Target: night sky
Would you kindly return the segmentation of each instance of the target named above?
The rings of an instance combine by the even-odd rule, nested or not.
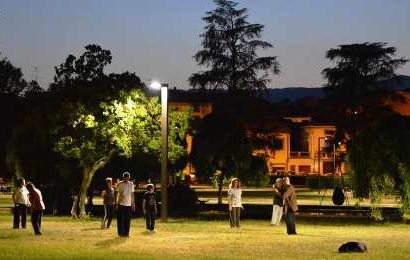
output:
[[[181,88],[188,88],[187,78],[199,69],[192,57],[201,47],[199,36],[203,31],[204,24],[201,19],[206,12],[214,8],[212,0],[131,0],[127,1],[97,0],[0,0],[0,43],[1,57],[8,57],[14,65],[22,68],[26,80],[35,79],[35,66],[40,84],[45,87],[51,82],[54,75],[54,67],[60,64],[70,53],[79,56],[83,51],[86,44],[95,43],[112,52],[113,63],[107,67],[107,71],[120,73],[127,70],[136,73],[145,83],[155,78]],[[278,56],[283,72],[273,78],[270,87],[318,86],[324,83],[320,71],[330,65],[324,57],[327,50],[338,45],[368,41],[383,41],[397,48],[397,55],[410,58],[410,1],[404,0],[300,0],[296,1],[282,0],[241,0],[239,6],[249,8],[249,21],[264,24],[263,39],[274,44],[275,48],[262,54]],[[399,74],[410,75],[410,63],[398,71]]]

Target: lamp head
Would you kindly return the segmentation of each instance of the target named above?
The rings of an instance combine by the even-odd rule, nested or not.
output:
[[[156,89],[161,89],[161,85],[162,86],[160,82],[158,81],[152,81],[149,86],[151,87],[149,88]]]

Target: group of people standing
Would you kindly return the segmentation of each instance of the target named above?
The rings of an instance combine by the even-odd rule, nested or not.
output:
[[[120,237],[128,237],[129,235],[132,215],[136,208],[134,192],[134,183],[130,179],[130,172],[123,172],[123,180],[117,183],[115,190],[113,186],[112,178],[106,178],[106,187],[102,192],[104,212],[101,225],[102,230],[103,229],[109,228],[113,217],[114,207],[117,211],[117,232]],[[155,232],[155,218],[157,214],[157,206],[156,197],[153,184],[147,184],[147,192],[144,193],[142,204],[142,210],[146,220],[146,227],[148,232]]]
[[[294,189],[293,185],[291,185],[289,176],[282,178],[278,178],[273,186],[272,185],[274,195],[273,198],[272,216],[271,221],[271,225],[278,226],[281,220],[283,213],[285,214],[286,220],[287,233],[290,235],[296,234],[295,219],[295,214],[298,210],[298,208],[295,189]]]
[[[286,217],[286,221],[287,233],[290,235],[296,235],[295,218],[295,214],[298,210],[296,195],[293,185],[291,185],[289,176],[282,178],[278,178],[273,186],[273,203],[271,225],[278,226],[284,213]],[[228,192],[228,199],[230,218],[230,228],[240,228],[240,222],[241,210],[243,210],[242,201],[242,196],[241,181],[237,178],[232,178],[229,185]]]
[[[129,237],[132,214],[135,210],[134,184],[130,179],[130,172],[124,172],[122,181],[118,182],[114,189],[112,178],[106,178],[106,186],[102,193],[104,213],[101,224],[102,229],[110,228],[115,209],[117,211],[117,232],[120,237]],[[31,221],[35,235],[41,235],[41,217],[45,208],[40,190],[35,187],[33,183],[25,184],[25,179],[18,179],[18,186],[13,194],[14,208],[14,217],[13,228],[19,229],[21,220],[21,228],[26,229],[26,223],[27,209],[31,207]],[[284,213],[286,217],[286,222],[287,232],[290,236],[296,234],[295,221],[295,214],[298,210],[295,188],[290,184],[290,177],[278,178],[273,186],[273,203],[271,225],[278,226]],[[228,195],[230,223],[230,228],[240,228],[241,211],[243,211],[241,182],[239,178],[232,178],[229,185],[228,191]],[[146,224],[147,232],[155,232],[155,220],[157,213],[157,205],[154,184],[148,184],[142,203],[142,210],[146,220]]]
[[[21,223],[21,228],[26,229],[27,212],[30,207],[31,210],[31,221],[35,235],[42,235],[41,230],[41,218],[45,207],[40,190],[35,187],[33,183],[29,182],[26,186],[25,180],[22,178],[17,181],[18,185],[12,196],[14,204],[14,214],[13,229],[19,229]]]

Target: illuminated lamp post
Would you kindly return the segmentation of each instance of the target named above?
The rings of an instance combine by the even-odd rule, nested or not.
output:
[[[168,182],[167,163],[168,159],[168,101],[168,84],[161,83],[157,81],[153,81],[150,85],[151,89],[161,89],[161,140],[162,144],[161,155],[161,221],[166,223],[168,218],[168,196],[167,192]]]

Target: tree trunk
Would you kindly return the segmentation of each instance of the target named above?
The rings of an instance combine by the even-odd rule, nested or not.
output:
[[[71,213],[72,217],[79,218],[84,218],[86,215],[85,207],[86,201],[87,190],[89,186],[94,175],[95,171],[92,170],[92,168],[84,167],[81,185],[78,193],[73,203],[72,210],[71,208]]]
[[[72,217],[79,218],[84,218],[86,215],[85,207],[86,203],[86,199],[87,191],[93,178],[95,173],[101,168],[104,167],[111,157],[113,153],[113,151],[109,152],[109,156],[101,158],[90,166],[84,166],[83,169],[83,173],[81,185],[78,193],[74,201],[72,206],[71,213]],[[83,165],[85,165],[84,162]]]
[[[221,205],[222,203],[222,191],[223,183],[224,175],[222,172],[218,177],[218,204]]]

